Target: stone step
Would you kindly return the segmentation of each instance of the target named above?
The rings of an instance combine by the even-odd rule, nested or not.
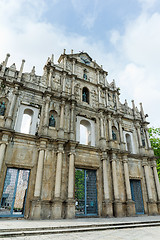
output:
[[[77,232],[79,232],[99,231],[108,230],[124,229],[131,228],[153,227],[155,227],[160,226],[160,221],[153,221],[151,222],[133,222],[125,223],[99,224],[84,225],[70,226],[53,227],[39,228],[29,228],[9,229],[1,229],[0,236],[0,238],[16,237],[25,236],[44,235],[51,234],[76,233]]]

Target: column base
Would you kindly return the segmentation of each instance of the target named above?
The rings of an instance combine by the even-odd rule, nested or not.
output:
[[[62,217],[62,200],[60,199],[55,199],[53,202],[52,208],[51,219],[61,219]]]
[[[121,202],[117,200],[115,201],[114,202],[114,213],[115,217],[123,217],[124,215],[124,213],[123,209],[122,202]]]
[[[33,200],[32,199],[31,204],[30,219],[37,220],[41,219],[41,201],[39,200]]]
[[[66,217],[67,218],[71,219],[75,218],[75,200],[73,199],[68,199],[67,202]]]
[[[151,215],[157,215],[158,214],[158,210],[156,202],[151,201],[149,202],[148,203],[148,214]]]
[[[129,200],[126,202],[126,206],[127,210],[126,212],[127,214],[125,215],[130,216],[135,216],[136,214],[135,206],[135,202],[131,200]]]
[[[41,219],[50,219],[51,215],[51,205],[50,201],[43,201],[41,204]]]
[[[105,217],[113,217],[113,205],[111,201],[109,200],[104,200],[103,203],[103,210],[102,215]]]

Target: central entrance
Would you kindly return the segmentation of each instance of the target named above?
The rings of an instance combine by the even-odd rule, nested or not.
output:
[[[77,169],[79,168],[75,169],[75,190],[76,210],[76,216],[80,216],[97,215],[97,196],[96,177],[96,172],[97,171],[93,170]]]

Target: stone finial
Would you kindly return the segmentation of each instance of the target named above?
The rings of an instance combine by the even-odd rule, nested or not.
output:
[[[134,100],[130,101],[132,102],[132,105],[134,114],[136,114],[136,110]]]
[[[10,56],[9,52],[6,56],[6,58],[4,62],[4,67],[6,67],[8,60],[8,59]]]
[[[140,104],[140,109],[141,115],[143,120],[145,120],[145,117],[143,107],[141,102]]]
[[[35,75],[35,67],[34,65],[31,71],[31,74],[32,76]]]
[[[101,65],[102,70],[103,69],[103,65]]]
[[[113,78],[113,88],[116,88],[115,80]]]
[[[128,104],[126,98],[125,100],[125,104],[128,108]]]
[[[71,54],[73,54],[73,49],[71,49]]]
[[[9,68],[14,69],[12,70],[16,70],[16,66],[14,62]]]
[[[66,54],[66,49],[64,49],[64,53],[62,54]]]
[[[51,57],[51,64],[54,64],[54,54],[52,54]]]
[[[23,69],[25,61],[23,58],[20,69],[18,76],[17,81],[21,81],[20,80],[22,76]]]

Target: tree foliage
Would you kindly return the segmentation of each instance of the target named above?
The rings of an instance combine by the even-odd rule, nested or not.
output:
[[[159,177],[160,180],[160,128],[155,128],[151,127],[153,128],[149,128],[149,133],[151,145],[154,151],[154,153],[157,158],[157,169]]]

